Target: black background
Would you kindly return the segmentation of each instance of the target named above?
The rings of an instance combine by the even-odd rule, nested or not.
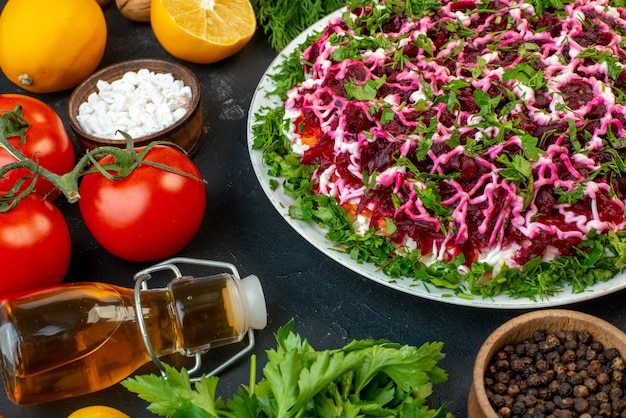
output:
[[[365,279],[324,256],[296,233],[274,209],[257,182],[248,153],[246,130],[248,109],[255,89],[264,71],[277,54],[268,44],[266,36],[259,30],[247,46],[236,55],[216,64],[200,65],[185,63],[201,81],[204,122],[204,143],[194,160],[208,182],[206,189],[208,200],[206,215],[201,229],[193,241],[180,255],[229,262],[237,267],[241,275],[257,274],[264,288],[269,314],[267,328],[255,334],[259,373],[266,360],[265,350],[275,347],[273,332],[293,318],[296,331],[317,349],[337,348],[354,339],[384,338],[405,344],[418,345],[431,341],[443,341],[446,357],[439,365],[449,373],[449,382],[436,385],[429,404],[435,407],[449,401],[449,410],[457,417],[465,417],[474,359],[484,339],[501,324],[525,311],[471,308],[422,299],[402,293]],[[126,262],[106,253],[93,239],[83,225],[76,205],[69,204],[61,199],[57,202],[69,223],[73,242],[72,262],[65,281],[101,281],[132,287],[133,274],[150,264]],[[119,384],[91,395],[34,406],[15,406],[7,398],[3,391],[0,395],[0,414],[6,418],[30,417],[63,418],[77,408],[94,404],[111,405],[136,418],[154,416],[146,410],[147,404]],[[160,47],[148,24],[133,23],[123,18],[114,4],[104,9],[108,27],[107,48],[100,67],[126,60],[140,58],[159,58],[177,61]],[[568,307],[596,315],[626,330],[626,311],[623,306],[624,292]],[[22,91],[0,74],[0,93],[20,93],[33,95],[49,103],[67,123],[67,100],[71,92],[37,95]],[[223,373],[218,388],[222,396],[230,396],[238,385],[248,383],[249,363],[244,360]],[[209,367],[238,347],[231,347],[205,355]],[[154,373],[156,369],[151,363],[140,369],[141,373]]]

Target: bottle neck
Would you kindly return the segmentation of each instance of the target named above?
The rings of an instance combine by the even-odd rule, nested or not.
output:
[[[207,351],[212,348],[241,341],[249,329],[249,316],[246,296],[240,286],[239,280],[228,274],[222,274],[203,278],[182,278],[173,282],[169,286],[174,303],[172,304],[178,327],[177,333],[181,354],[189,356]]]
[[[258,279],[250,277],[243,280],[237,279],[227,273],[201,278],[184,277],[175,280],[165,289],[142,290],[140,295],[141,299],[142,316],[146,327],[147,334],[155,354],[158,357],[177,352],[186,356],[190,356],[207,351],[212,348],[238,342],[242,340],[250,328],[263,328],[265,324],[265,305]],[[250,314],[251,308],[250,301],[255,302],[255,312],[259,318],[252,318]]]
[[[157,357],[160,357],[178,352],[180,352],[180,344],[181,338],[174,309],[175,303],[171,292],[166,289],[157,289],[153,290],[142,290],[140,294],[142,314],[148,338]],[[134,294],[132,304],[134,305]],[[140,328],[138,322],[136,327]]]

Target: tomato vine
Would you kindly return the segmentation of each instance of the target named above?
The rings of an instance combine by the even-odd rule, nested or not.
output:
[[[27,156],[9,142],[8,138],[20,136],[20,141],[24,141],[26,131],[31,124],[23,117],[21,106],[17,105],[13,111],[8,111],[0,116],[0,147],[6,150],[15,157],[17,161],[0,167],[0,178],[10,171],[21,168],[27,169],[35,175],[44,178],[57,187],[70,203],[76,203],[80,198],[79,187],[78,183],[81,176],[97,171],[110,180],[125,178],[140,165],[148,165],[200,181],[205,183],[205,180],[182,171],[157,162],[144,160],[146,156],[155,145],[175,145],[165,141],[155,141],[149,144],[138,152],[135,148],[132,137],[124,133],[123,134],[126,139],[126,148],[120,148],[112,146],[104,146],[88,151],[81,157],[72,170],[62,175],[56,174],[40,165],[35,161]],[[98,160],[110,154],[114,161],[105,165],[100,164]],[[15,197],[26,195],[32,192],[31,188]],[[17,192],[14,187],[9,193]],[[116,176],[110,173],[117,172]]]

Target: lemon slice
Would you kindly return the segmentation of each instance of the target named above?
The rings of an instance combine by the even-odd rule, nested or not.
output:
[[[255,33],[256,27],[256,18],[254,10],[249,0],[151,0],[151,23],[154,34],[159,42],[166,51],[175,57],[190,62],[204,64],[216,62],[234,54],[246,45]]]

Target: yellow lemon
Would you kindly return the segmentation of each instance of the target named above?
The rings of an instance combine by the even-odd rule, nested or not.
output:
[[[256,29],[256,18],[254,10],[249,0],[151,0],[151,14],[150,21],[156,38],[166,51],[175,57],[190,62],[204,64],[216,62],[234,54],[244,47],[252,37]]]
[[[74,87],[92,73],[98,66],[104,53],[107,35],[106,22],[101,8],[95,0],[8,0],[0,16],[0,68],[9,80],[26,90],[38,93],[58,92]]]
[[[68,418],[130,418],[128,415],[114,408],[106,406],[95,405],[78,409],[69,415]]]

